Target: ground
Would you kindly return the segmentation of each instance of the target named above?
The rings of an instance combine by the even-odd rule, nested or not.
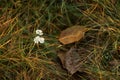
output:
[[[119,80],[120,78],[120,40],[120,0],[1,0],[0,3],[0,80]],[[86,32],[83,38],[79,41],[70,44],[64,45],[59,41],[59,37],[62,31],[74,25],[85,26],[86,28],[90,28],[90,30]],[[79,66],[85,68],[81,68],[74,73],[75,74],[70,74],[69,70],[65,68],[59,56],[60,53],[68,55],[66,60],[71,57],[73,61],[71,64],[73,67],[79,64],[74,63],[76,58],[73,58],[75,52],[80,54],[76,59],[84,61]],[[34,38],[39,35],[35,33],[38,28],[43,31],[42,37],[44,37],[45,41],[44,43],[36,44],[34,42]],[[70,51],[74,46],[75,50]]]

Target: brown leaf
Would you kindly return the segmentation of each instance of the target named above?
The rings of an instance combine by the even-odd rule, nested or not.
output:
[[[66,54],[65,59],[65,66],[68,71],[72,74],[73,74],[79,70],[80,68],[79,62],[81,61],[80,56],[75,50],[76,49],[72,47]]]
[[[120,63],[120,61],[119,60],[115,60],[115,59],[111,61],[110,60],[109,64],[114,67],[118,66]]]
[[[62,44],[68,44],[79,41],[79,40],[83,38],[86,31],[88,31],[88,28],[87,28],[83,26],[75,25],[77,26],[73,26],[62,31],[60,35],[59,40]]]
[[[71,47],[69,51],[65,52],[66,51],[60,51],[58,52],[58,56],[60,59],[62,63],[63,68],[67,69],[70,74],[73,74],[78,71],[84,71],[83,63],[86,59],[87,54],[88,55],[86,51],[81,49],[80,50],[75,48],[76,47]]]
[[[59,59],[60,58],[63,68],[65,68],[65,55],[66,55],[64,51],[59,51],[58,54]]]

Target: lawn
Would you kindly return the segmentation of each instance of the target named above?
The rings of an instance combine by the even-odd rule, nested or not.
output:
[[[0,0],[0,80],[120,80],[120,0]],[[83,37],[78,41],[72,43],[66,44],[62,44],[59,40],[61,32],[75,25],[79,25],[82,29],[85,28],[90,29],[85,32]],[[33,42],[36,36],[42,37],[42,43]],[[43,34],[36,34],[36,30],[41,30]],[[67,35],[70,35],[72,32],[71,33]],[[44,42],[43,40],[44,37]]]

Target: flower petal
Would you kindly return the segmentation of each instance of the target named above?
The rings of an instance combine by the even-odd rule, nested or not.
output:
[[[36,34],[40,35],[44,35],[43,34],[42,30],[38,30],[40,29],[36,30]]]
[[[37,36],[34,38],[34,41],[37,45],[40,41],[40,43],[44,43],[45,41],[45,39],[43,37]]]
[[[42,37],[40,37],[40,43],[44,43],[45,39]]]
[[[38,44],[40,41],[39,42],[40,38],[41,37],[37,36],[34,38],[34,42]]]

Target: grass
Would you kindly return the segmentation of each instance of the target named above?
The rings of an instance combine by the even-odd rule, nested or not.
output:
[[[117,0],[61,0],[8,0],[2,0],[0,3],[0,80],[80,80],[78,79],[85,80],[120,80],[120,70],[119,66],[120,62],[119,63],[120,57],[120,6],[120,2]],[[66,45],[62,45],[58,40],[59,35],[61,31],[67,28],[76,24],[86,26],[92,29],[86,33],[84,39],[76,44],[79,48],[85,49],[89,52],[90,56],[87,57],[86,63],[84,63],[86,69],[81,72],[78,72],[71,76],[67,71],[68,70],[63,69],[59,59],[57,55],[58,51],[62,48],[68,49],[75,44]],[[44,33],[45,43],[38,45],[34,44],[33,39],[35,36],[35,29],[42,29]]]

